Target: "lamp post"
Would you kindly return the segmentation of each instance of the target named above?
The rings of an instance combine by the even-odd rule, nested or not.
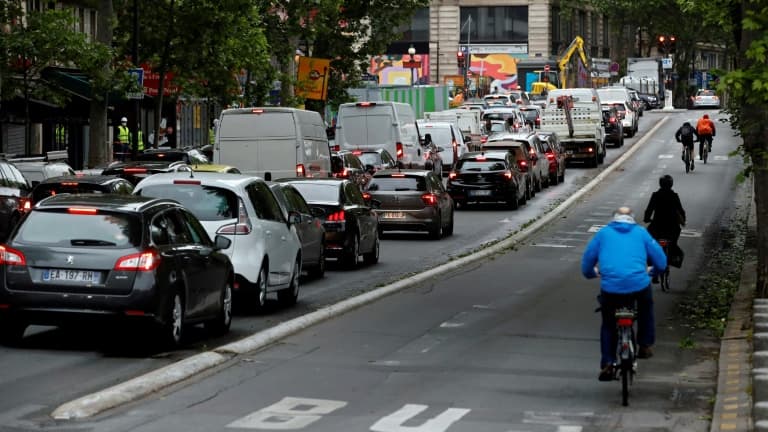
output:
[[[415,81],[414,76],[414,56],[416,53],[416,49],[412,46],[414,45],[410,45],[408,49],[409,60],[410,76],[410,85],[413,86]]]

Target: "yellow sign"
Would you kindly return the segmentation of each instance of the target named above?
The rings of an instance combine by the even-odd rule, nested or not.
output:
[[[325,59],[300,56],[299,61],[297,79],[297,84],[295,88],[296,96],[317,100],[326,100],[330,68],[330,60]]]

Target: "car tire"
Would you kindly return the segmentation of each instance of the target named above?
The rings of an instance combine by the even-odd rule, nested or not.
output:
[[[280,290],[277,293],[278,302],[285,307],[295,305],[298,299],[300,287],[300,283],[301,267],[302,261],[300,256],[297,256],[291,276],[291,280],[288,288]]]
[[[184,303],[181,289],[176,288],[169,299],[163,319],[164,321],[161,325],[161,330],[159,334],[161,338],[161,342],[164,347],[173,348],[180,346],[184,339],[185,322],[184,318],[185,312],[184,307]]]
[[[0,344],[11,347],[19,346],[24,336],[28,324],[18,319],[10,318],[6,318],[1,320],[0,321]]]
[[[565,178],[565,172],[564,172],[558,176],[558,183],[563,183]]]
[[[558,179],[557,172],[553,172],[555,173],[550,173],[549,178],[549,185],[554,186],[558,184]]]
[[[226,334],[230,329],[232,318],[232,298],[233,294],[232,285],[230,281],[230,277],[227,277],[222,294],[220,310],[215,318],[204,323],[206,330],[210,333],[217,336]]]
[[[360,243],[359,239],[359,235],[355,232],[352,236],[352,243],[349,249],[344,251],[342,260],[345,267],[349,269],[353,269],[357,267],[359,255]]]
[[[380,239],[377,231],[376,231],[373,248],[371,251],[363,254],[363,260],[366,265],[372,265],[378,263],[379,259],[380,251]]]
[[[450,215],[450,220],[448,224],[443,230],[444,237],[445,236],[451,236],[453,235],[454,227],[454,220],[455,214],[453,210],[451,210]]]
[[[254,303],[254,309],[258,312],[263,312],[266,308],[266,302],[268,290],[268,263],[266,262],[262,264],[254,289],[255,292],[251,293],[255,296]]]
[[[326,268],[325,246],[324,243],[321,247],[320,253],[317,264],[309,269],[308,270],[308,275],[313,278],[319,279],[324,277]]]
[[[442,237],[442,213],[439,213],[437,219],[438,219],[436,224],[428,230],[428,234],[431,239],[438,240]]]
[[[507,199],[507,203],[508,207],[512,210],[516,210],[519,209],[520,204],[518,199],[517,197],[517,193],[516,191]]]
[[[534,192],[537,193],[542,191],[543,189],[541,176],[540,175],[535,179],[534,184]]]

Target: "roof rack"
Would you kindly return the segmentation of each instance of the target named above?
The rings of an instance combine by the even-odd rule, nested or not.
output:
[[[60,150],[58,151],[51,151],[46,153],[45,156],[13,157],[16,155],[2,155],[8,160],[14,162],[36,162],[59,161],[68,160],[68,150]]]

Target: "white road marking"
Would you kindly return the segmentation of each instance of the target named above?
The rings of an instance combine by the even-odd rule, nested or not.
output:
[[[574,426],[573,423],[583,423],[583,420],[595,416],[593,412],[577,412],[573,413],[553,412],[543,412],[525,411],[524,416],[523,423],[532,424],[539,424],[554,425],[558,426],[558,431],[567,432],[576,432],[581,431],[581,426]],[[579,428],[577,429],[569,429],[571,428]]]
[[[281,401],[232,422],[226,427],[249,429],[280,430],[294,430],[301,429],[322,418],[322,415],[330,413],[347,405],[345,401],[305,398],[285,397]]]
[[[572,248],[575,247],[571,245],[559,244],[535,244],[531,246],[539,247],[558,248]]]
[[[369,430],[376,432],[444,432],[454,423],[460,419],[470,411],[469,409],[449,408],[436,417],[427,420],[419,426],[401,426],[406,422],[427,409],[428,405],[406,404],[403,408],[392,414],[377,421]]]
[[[593,233],[598,232],[601,228],[605,226],[605,224],[601,224],[603,225],[592,225],[588,230],[588,232]]]
[[[455,328],[462,327],[466,324],[459,322],[445,322],[439,325],[440,328]]]
[[[714,155],[713,159],[719,161],[727,161],[729,158],[729,156],[725,155]]]
[[[661,154],[657,157],[660,159],[670,159],[674,157],[674,155],[672,154]]]
[[[681,232],[680,236],[683,237],[695,238],[702,237],[702,233],[696,230],[687,229],[683,229]]]
[[[581,426],[563,425],[565,426],[558,426],[557,432],[581,432],[584,428]]]

